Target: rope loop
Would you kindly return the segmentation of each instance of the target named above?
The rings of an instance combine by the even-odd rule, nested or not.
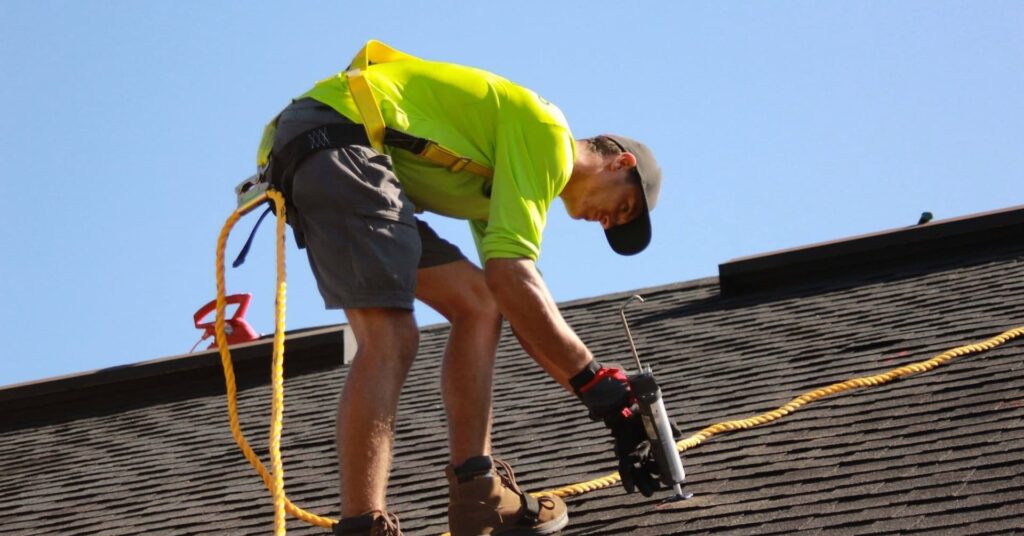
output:
[[[286,496],[284,489],[284,474],[280,450],[280,440],[283,428],[283,357],[285,333],[286,285],[285,258],[285,237],[286,209],[283,196],[277,191],[269,190],[245,206],[233,211],[226,221],[218,238],[216,257],[216,288],[217,292],[215,334],[225,378],[229,419],[232,435],[246,459],[257,472],[272,495],[274,506],[274,532],[276,536],[285,535],[285,513],[313,525],[329,528],[335,524],[336,520],[320,516],[306,511],[292,503]],[[273,346],[271,424],[269,438],[272,471],[267,469],[247,441],[242,431],[238,416],[236,383],[230,352],[225,333],[226,301],[224,258],[227,239],[232,228],[243,215],[266,200],[274,203],[277,215],[276,235],[277,239],[277,279],[275,309],[275,330]]]

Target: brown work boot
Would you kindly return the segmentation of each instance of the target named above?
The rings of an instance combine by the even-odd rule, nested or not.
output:
[[[450,486],[449,525],[452,536],[504,535],[549,535],[558,533],[568,522],[565,503],[559,498],[548,494],[537,499],[522,491],[516,483],[513,471],[507,463],[484,456],[469,459],[457,469],[449,465],[446,470]]]
[[[402,536],[397,516],[384,511],[372,511],[360,516],[341,519],[333,528],[334,536]]]

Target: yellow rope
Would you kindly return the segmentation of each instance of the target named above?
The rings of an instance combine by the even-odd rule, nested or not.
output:
[[[275,535],[285,535],[285,512],[312,525],[329,528],[336,523],[335,519],[315,515],[293,504],[285,495],[280,443],[283,415],[283,361],[285,322],[285,203],[280,193],[271,190],[232,213],[227,220],[218,239],[216,267],[217,277],[217,295],[215,332],[225,376],[229,417],[232,434],[247,460],[256,469],[273,498],[274,506]],[[238,219],[268,199],[275,204],[277,215],[277,284],[275,308],[275,330],[273,350],[271,427],[269,440],[272,472],[268,471],[246,440],[240,426],[237,409],[235,377],[225,333],[225,313],[224,252],[228,235]],[[925,361],[917,362],[876,375],[856,378],[833,384],[801,395],[775,410],[751,418],[721,422],[705,428],[693,435],[676,443],[679,452],[694,448],[713,436],[727,432],[751,428],[775,421],[813,401],[849,390],[882,385],[899,378],[929,371],[955,358],[990,350],[1024,334],[1023,325],[981,342],[954,348]],[[616,472],[593,480],[531,494],[536,497],[547,495],[568,497],[614,486],[621,481],[620,474]]]
[[[736,430],[747,429],[766,424],[781,418],[809,403],[827,396],[854,389],[882,385],[899,378],[929,371],[952,359],[992,349],[1024,334],[1024,326],[1009,330],[984,341],[955,348],[924,361],[914,363],[877,375],[855,378],[827,386],[804,394],[795,398],[788,403],[772,411],[746,419],[721,422],[705,428],[689,437],[677,442],[677,448],[681,452],[694,448],[715,435]],[[546,494],[567,497],[613,486],[621,480],[619,473],[615,472],[600,478],[564,487],[532,494],[536,496]]]
[[[329,529],[337,520],[314,515],[293,504],[285,495],[283,467],[280,451],[280,441],[283,418],[283,360],[285,325],[285,306],[286,284],[284,245],[285,227],[285,205],[282,195],[274,190],[263,195],[235,211],[228,218],[218,239],[216,260],[217,292],[215,333],[225,376],[229,418],[232,435],[248,461],[261,477],[267,489],[271,491],[274,504],[275,535],[285,535],[285,512],[308,523]],[[272,411],[269,444],[273,472],[268,471],[246,440],[240,426],[237,405],[237,392],[233,367],[225,334],[225,294],[224,253],[228,236],[238,219],[269,198],[275,204],[277,215],[277,279],[272,374]]]

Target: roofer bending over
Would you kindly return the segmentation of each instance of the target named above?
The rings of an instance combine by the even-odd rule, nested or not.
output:
[[[359,345],[340,398],[336,432],[340,467],[341,519],[334,534],[399,534],[397,518],[386,511],[385,497],[399,394],[418,347],[419,332],[411,310],[416,297],[438,311],[452,323],[441,372],[451,454],[449,524],[454,536],[500,533],[553,534],[568,523],[564,501],[551,495],[535,499],[519,488],[509,465],[490,457],[492,376],[502,317],[507,318],[525,350],[558,382],[581,397],[592,418],[603,420],[612,431],[625,486],[650,494],[657,481],[641,446],[644,437],[622,372],[602,368],[562,317],[535,266],[549,206],[560,196],[572,218],[600,222],[614,251],[628,255],[645,249],[651,234],[649,214],[660,188],[660,172],[648,147],[620,135],[574,140],[560,110],[533,92],[491,73],[468,67],[419,59],[371,40],[345,72],[321,81],[283,110],[267,128],[260,149],[261,170],[287,198],[289,222],[309,261],[327,308],[343,308]],[[419,209],[469,221],[484,267],[482,271],[414,215]]]

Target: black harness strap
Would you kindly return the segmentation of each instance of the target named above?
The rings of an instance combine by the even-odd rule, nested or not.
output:
[[[269,213],[273,212],[273,202],[269,201],[270,206],[262,213],[253,227],[242,249],[232,264],[232,268],[236,268],[243,264],[247,256],[252,244],[257,230],[264,219]]]
[[[370,144],[363,125],[354,123],[337,123],[324,125],[311,129],[297,136],[285,145],[283,149],[273,153],[271,159],[277,163],[270,168],[270,180],[272,185],[284,194],[286,199],[290,198],[291,183],[294,172],[303,161],[315,152],[328,149],[336,149],[351,145],[369,146]],[[428,140],[388,128],[387,127],[384,141],[386,145],[408,151],[414,154],[419,154],[430,144]]]
[[[325,124],[309,130],[295,137],[280,150],[272,153],[269,171],[271,185],[283,193],[287,201],[291,198],[291,187],[295,171],[304,160],[313,154],[322,150],[335,149],[351,145],[370,145],[363,125],[352,123]]]
[[[356,123],[333,123],[315,127],[300,134],[287,143],[280,151],[273,151],[265,172],[272,187],[283,194],[290,214],[296,210],[291,202],[294,173],[305,159],[317,152],[329,149],[337,149],[352,145],[371,146],[364,127]],[[387,127],[384,140],[386,145],[419,154],[428,146],[429,140],[419,138]],[[256,231],[268,212],[264,213],[254,226],[246,243],[233,265],[237,267],[242,264],[249,250]],[[303,235],[296,219],[288,218],[292,225],[298,247],[305,247]],[[273,211],[273,203],[270,203],[269,211]]]
[[[430,141],[426,139],[418,137],[389,128],[386,128],[384,142],[384,144],[393,147],[402,149],[418,155],[425,150]]]

